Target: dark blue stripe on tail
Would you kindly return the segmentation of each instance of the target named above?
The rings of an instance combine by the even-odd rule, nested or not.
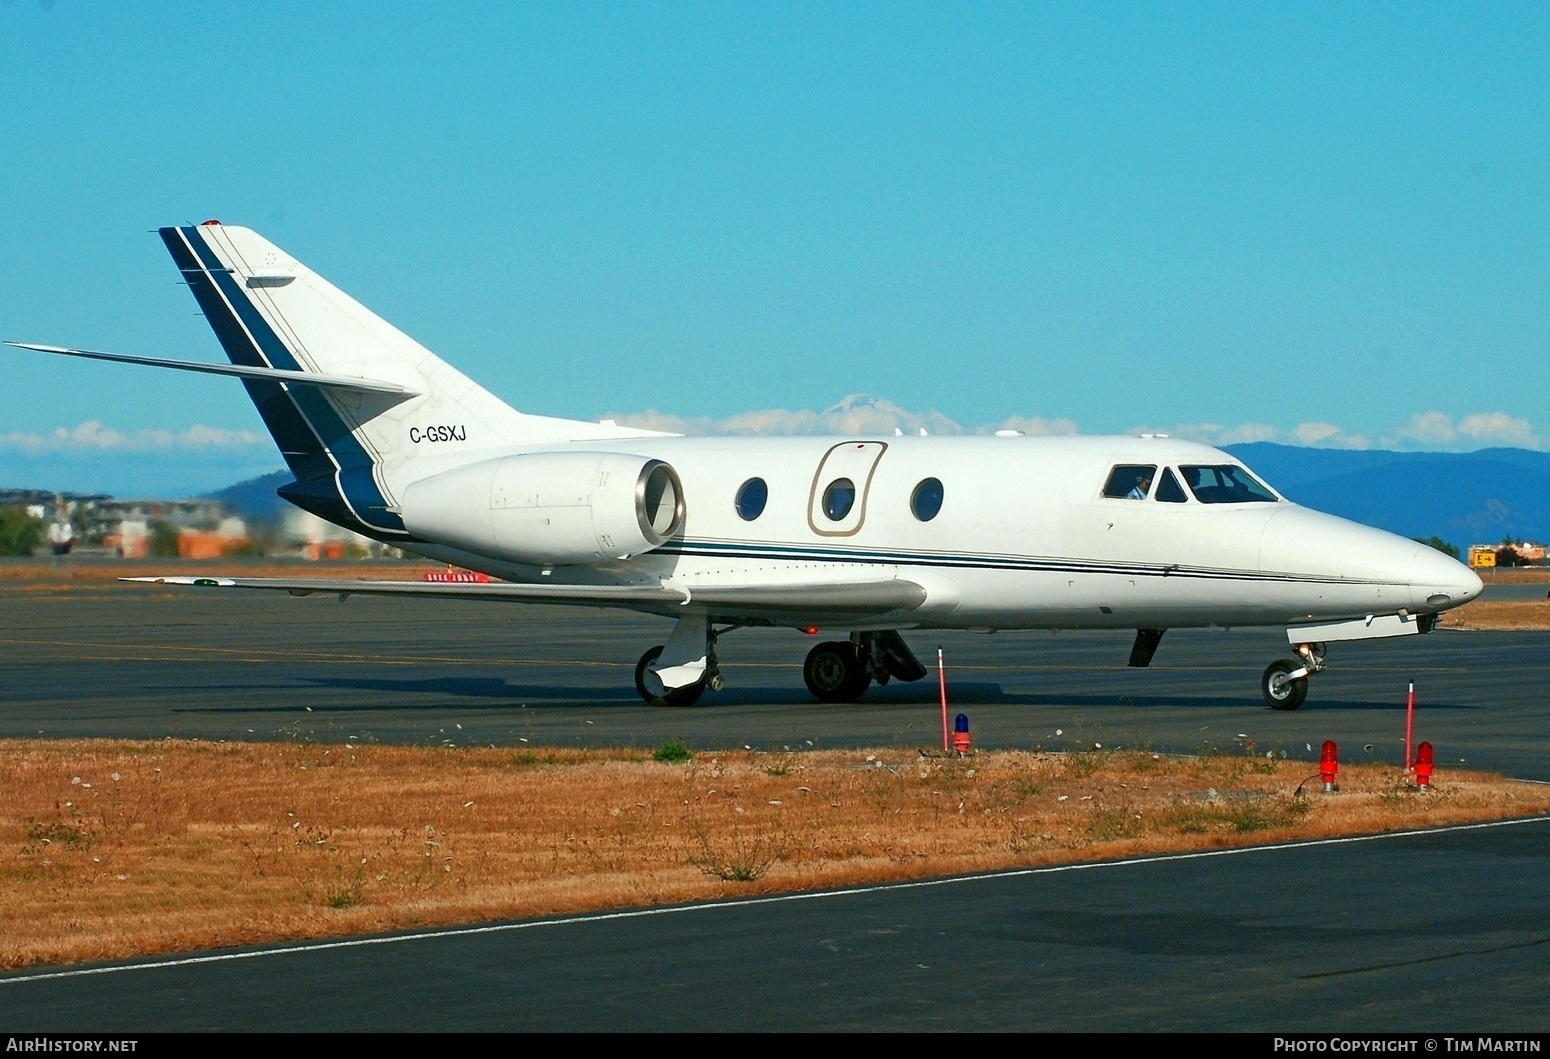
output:
[[[337,468],[315,433],[279,383],[244,379],[243,384],[292,473],[302,480],[323,479],[332,480]],[[194,257],[177,228],[165,227],[159,233],[230,361],[234,364],[263,367],[268,366],[205,271]]]
[[[334,523],[372,535],[405,533],[401,518],[389,510],[373,475],[374,461],[327,398],[317,390],[304,387],[289,389],[278,383],[244,380],[245,386],[298,482],[280,491],[286,499]],[[232,363],[305,371],[260,313],[250,297],[220,261],[197,227],[163,228],[159,232]]]

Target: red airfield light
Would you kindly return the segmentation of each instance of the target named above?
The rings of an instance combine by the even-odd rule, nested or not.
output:
[[[1428,790],[1431,785],[1432,776],[1434,769],[1434,754],[1432,745],[1428,741],[1423,741],[1418,745],[1414,765],[1414,771],[1419,790]]]
[[[1332,793],[1335,789],[1335,780],[1338,773],[1338,761],[1337,746],[1334,740],[1327,740],[1322,743],[1320,762],[1320,775],[1323,781],[1325,793]]]

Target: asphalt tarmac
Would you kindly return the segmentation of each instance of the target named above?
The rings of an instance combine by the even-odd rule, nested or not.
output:
[[[1550,597],[1550,583],[1542,582],[1509,582],[1507,583],[1490,583],[1485,585],[1481,598],[1487,601],[1497,602],[1518,601],[1543,601]]]
[[[231,959],[25,981],[37,972],[0,975],[0,1024],[11,1030],[302,1029],[1016,1029],[1544,1030],[1549,1006],[1550,822],[1423,835],[665,911]],[[932,745],[940,736],[935,680],[873,689],[859,705],[814,704],[801,682],[800,662],[813,641],[795,632],[743,630],[720,643],[730,688],[687,710],[651,709],[633,693],[633,661],[667,634],[667,621],[622,613],[447,602],[403,603],[47,581],[0,586],[0,734],[482,744],[654,745],[680,736],[696,749]],[[1150,670],[1128,670],[1129,637],[1111,633],[906,634],[923,659],[945,646],[952,709],[970,714],[977,746],[1143,746],[1165,750],[1280,750],[1311,758],[1324,738],[1339,740],[1343,759],[1400,762],[1406,682],[1417,682],[1416,736],[1436,744],[1440,770],[1458,762],[1550,782],[1550,711],[1545,710],[1548,633],[1449,632],[1334,647],[1302,710],[1278,714],[1260,701],[1258,673],[1288,648],[1276,630],[1169,632]]]
[[[60,976],[23,972],[0,976],[0,1023],[13,1033],[223,1030],[1223,1030],[1297,1032],[1543,1032],[1550,995],[1550,819],[1500,826],[1067,869],[481,928],[385,941],[252,950]]]
[[[680,737],[695,749],[930,745],[941,740],[935,679],[872,688],[856,705],[814,703],[802,683],[800,663],[815,640],[790,630],[741,630],[719,642],[729,688],[688,709],[649,708],[633,691],[633,666],[641,652],[664,640],[669,621],[621,612],[462,602],[290,596],[266,593],[43,581],[0,586],[0,735],[398,742],[415,744],[653,746]],[[1324,738],[1338,741],[1344,761],[1401,761],[1407,683],[1417,684],[1416,738],[1433,742],[1440,767],[1462,763],[1550,781],[1550,633],[1458,632],[1334,645],[1301,710],[1268,710],[1258,692],[1259,673],[1270,661],[1291,654],[1278,630],[1168,632],[1150,669],[1126,668],[1131,637],[1118,632],[905,633],[914,650],[929,664],[944,646],[952,711],[969,715],[975,746],[1068,749],[1100,744],[1177,751],[1245,746],[1313,757]]]

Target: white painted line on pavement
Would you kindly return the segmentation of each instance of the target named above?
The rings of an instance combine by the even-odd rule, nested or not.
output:
[[[1,978],[0,986],[56,979],[198,965],[293,954],[451,938],[708,911],[798,901],[817,900],[1067,872],[1126,867],[1256,853],[1265,853],[1550,822],[1550,815],[1500,821],[1275,844],[1020,869],[829,890],[582,915],[542,920],[426,931],[404,934],[287,945],[202,956],[143,961],[136,963],[73,969]]]

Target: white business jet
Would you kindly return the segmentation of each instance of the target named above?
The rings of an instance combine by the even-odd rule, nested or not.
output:
[[[1441,612],[1475,599],[1483,584],[1470,570],[1425,545],[1292,504],[1221,450],[1158,435],[1134,437],[985,437],[697,438],[519,413],[248,228],[208,222],[159,232],[232,364],[197,363],[16,343],[43,352],[240,377],[295,478],[278,495],[329,521],[390,545],[498,578],[486,584],[203,577],[142,578],[156,583],[247,589],[458,598],[628,608],[675,619],[673,630],[636,667],[636,688],[650,704],[684,706],[725,685],[716,654],[717,639],[735,629],[778,626],[832,634],[809,651],[803,676],[820,701],[855,701],[873,681],[916,680],[927,674],[900,634],[916,629],[1135,629],[1129,665],[1146,667],[1169,627],[1285,626],[1295,658],[1273,661],[1263,673],[1263,698],[1277,710],[1298,708],[1330,642],[1429,632]]]

